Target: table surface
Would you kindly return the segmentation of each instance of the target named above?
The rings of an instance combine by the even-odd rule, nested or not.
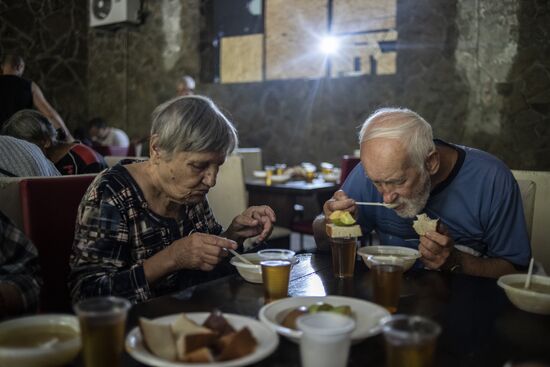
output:
[[[434,271],[421,270],[405,272],[397,313],[424,315],[437,321],[443,328],[438,342],[435,366],[502,366],[507,362],[539,361],[550,364],[550,317],[528,313],[515,308],[508,300],[494,279],[445,274]],[[127,329],[135,327],[140,316],[151,318],[182,312],[203,312],[217,308],[226,313],[233,313],[257,318],[258,312],[263,305],[263,285],[248,283],[235,274],[193,287],[170,296],[160,297],[133,307],[129,313]],[[364,263],[357,262],[353,279],[340,280],[333,277],[329,254],[301,254],[299,263],[292,270],[288,296],[310,296],[341,295],[372,301],[371,287],[371,275]],[[385,360],[382,335],[377,335],[351,347],[348,366],[384,366]],[[279,346],[275,352],[254,366],[300,366],[299,346],[281,337]],[[143,366],[125,353],[123,366]]]

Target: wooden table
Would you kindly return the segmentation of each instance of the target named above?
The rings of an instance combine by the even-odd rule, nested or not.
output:
[[[550,317],[527,313],[515,308],[508,300],[494,279],[480,278],[462,275],[451,275],[433,271],[410,271],[405,273],[398,313],[419,314],[435,319],[443,328],[438,342],[435,366],[502,366],[508,361],[539,361],[550,364]],[[236,274],[190,288],[172,296],[165,296],[134,306],[129,313],[128,330],[136,326],[139,315],[151,318],[182,312],[208,311],[217,308],[225,312],[257,317],[258,311],[263,305],[263,285],[248,283]],[[330,266],[330,257],[326,254],[302,254],[298,265],[292,271],[289,292],[290,296],[342,295],[368,300],[372,299],[370,282],[371,274],[362,262],[357,262],[354,279],[340,280],[334,278]],[[348,366],[384,366],[385,359],[382,335],[369,338],[352,347]],[[273,354],[254,366],[284,366],[300,366],[299,346],[281,337],[280,346]],[[142,366],[125,353],[123,366]]]
[[[277,224],[281,226],[289,228],[293,219],[294,209],[294,204],[296,204],[297,197],[302,196],[314,196],[320,208],[322,208],[323,204],[327,200],[339,189],[339,185],[333,182],[327,182],[322,179],[316,179],[309,183],[305,181],[290,181],[283,183],[274,183],[271,185],[266,185],[265,180],[261,179],[257,180],[246,180],[246,188],[249,194],[249,205],[268,205],[273,208],[277,216]]]

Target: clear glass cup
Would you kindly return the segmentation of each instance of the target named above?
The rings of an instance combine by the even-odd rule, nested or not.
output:
[[[374,301],[387,309],[391,313],[395,313],[398,306],[404,269],[404,261],[400,258],[389,256],[382,256],[372,255],[367,258],[372,274],[372,285]]]
[[[330,238],[332,258],[332,266],[334,275],[338,278],[349,278],[353,277],[356,259],[357,239],[356,237],[349,238]]]
[[[121,366],[121,357],[124,347],[125,326],[128,311],[132,304],[127,299],[116,297],[97,297],[83,300],[74,306],[75,312],[79,319],[82,340],[84,365],[87,367],[106,367],[104,366],[116,367]]]
[[[384,335],[386,350],[386,367],[432,367],[433,365],[437,338],[441,332],[441,328],[436,322],[425,317],[413,315],[392,315],[381,320],[382,330]]]
[[[266,304],[279,299],[286,298],[288,295],[288,289],[290,274],[291,262],[287,260],[265,260],[260,262],[262,273],[262,277],[264,289],[264,298]]]

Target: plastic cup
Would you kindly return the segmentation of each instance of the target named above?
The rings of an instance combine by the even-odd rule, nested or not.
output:
[[[265,260],[260,262],[262,270],[262,277],[264,288],[264,296],[266,304],[279,299],[287,297],[288,293],[288,287],[290,274],[291,262],[287,260]]]
[[[84,365],[87,367],[101,367],[108,366],[116,367],[121,366],[121,357],[124,346],[125,325],[128,311],[131,306],[130,302],[124,298],[112,297],[98,297],[84,300],[74,306],[75,312],[79,319],[82,340]]]
[[[392,315],[381,320],[382,330],[384,335],[386,348],[386,367],[432,367],[436,346],[436,340],[441,331],[441,327],[435,322],[425,317],[413,315]]]
[[[355,267],[357,240],[356,236],[351,238],[331,238],[332,266],[335,277],[340,278],[349,278],[353,277]]]
[[[402,280],[404,269],[404,262],[402,259],[391,257],[377,257],[376,255],[372,255],[367,258],[367,262],[369,262],[372,275],[372,281],[374,301],[387,309],[391,313],[396,313],[399,301]]]
[[[258,251],[258,254],[262,260],[285,260],[292,261],[293,258],[295,254],[295,252],[291,250],[283,249],[266,249]]]
[[[347,364],[351,339],[351,334],[355,327],[355,321],[349,317],[333,313],[323,312],[302,316],[297,319],[297,326],[303,333],[300,339],[300,351],[302,367],[345,367]]]

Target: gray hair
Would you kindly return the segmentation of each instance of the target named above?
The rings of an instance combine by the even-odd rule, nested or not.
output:
[[[401,141],[408,151],[411,161],[421,169],[424,169],[424,163],[429,153],[435,149],[435,145],[433,141],[433,134],[431,125],[424,120],[420,115],[406,108],[383,108],[376,111],[371,115],[367,119],[362,126],[359,135],[359,144],[373,139],[380,138],[396,139]]]
[[[190,152],[215,152],[227,155],[234,151],[238,144],[237,131],[233,125],[209,98],[194,95],[175,98],[158,106],[152,114],[152,122],[151,135],[157,134],[159,138],[159,148],[164,151],[170,156],[175,153],[183,151]]]
[[[38,111],[28,109],[24,109],[17,112],[8,119],[2,128],[2,134],[7,135],[34,143],[43,149],[45,143],[49,140],[53,143],[56,141],[56,131],[48,119]]]

